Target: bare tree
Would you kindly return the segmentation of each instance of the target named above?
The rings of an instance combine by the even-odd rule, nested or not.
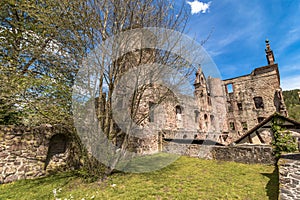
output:
[[[99,156],[100,160],[109,159],[106,174],[110,174],[120,162],[124,161],[127,152],[131,145],[132,140],[138,131],[137,127],[147,124],[149,116],[149,112],[141,113],[141,106],[148,103],[147,99],[150,97],[155,99],[155,104],[159,105],[165,100],[171,97],[175,97],[171,89],[179,89],[177,88],[164,88],[154,84],[156,79],[160,79],[169,78],[165,75],[172,72],[172,67],[177,73],[182,72],[183,76],[187,78],[195,68],[188,70],[183,66],[192,65],[179,55],[174,54],[170,51],[164,50],[157,48],[155,43],[159,40],[156,35],[146,28],[151,27],[165,28],[178,31],[182,33],[185,29],[188,16],[184,6],[180,10],[175,10],[172,2],[161,0],[140,0],[136,1],[128,0],[105,0],[101,1],[91,1],[89,5],[93,14],[90,32],[88,34],[89,40],[94,42],[95,45],[102,45],[99,51],[92,51],[86,60],[84,72],[86,78],[78,76],[79,85],[84,86],[77,91],[87,94],[89,101],[82,101],[83,97],[78,96],[78,103],[84,106],[91,104],[90,106],[95,106],[91,102],[96,99],[97,112],[95,113],[97,117],[99,130],[104,133],[105,138],[101,138],[90,134],[93,130],[86,128],[86,134],[83,140],[90,145],[88,150]],[[88,108],[85,115],[75,117],[82,126],[84,120],[88,118],[94,119]],[[122,98],[128,90],[130,94],[128,103],[124,107]],[[104,145],[106,138],[112,143],[115,147],[108,147]],[[146,68],[138,68],[138,66],[148,65],[152,63],[152,69]],[[171,36],[165,35],[164,38],[165,43],[172,39]],[[131,88],[127,85],[119,85],[123,80],[133,87]],[[117,106],[124,108],[119,111],[122,115],[118,116]],[[124,80],[124,77],[129,71],[131,76]],[[106,158],[107,151],[115,152]],[[164,65],[172,66],[171,69],[164,68]],[[97,148],[97,144],[101,143],[103,148]],[[169,49],[175,48],[174,42],[169,44],[174,44]],[[150,80],[143,80],[148,76]],[[87,123],[87,127],[94,123]],[[123,125],[120,121],[126,122]],[[125,115],[126,111],[130,115]],[[181,38],[175,38],[177,41]]]

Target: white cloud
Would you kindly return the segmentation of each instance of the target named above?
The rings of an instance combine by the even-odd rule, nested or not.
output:
[[[280,52],[284,51],[291,45],[299,41],[300,39],[300,29],[298,26],[297,28],[293,28],[288,31],[284,37],[284,38],[281,42],[279,46],[281,47],[278,49]]]
[[[294,76],[290,76],[282,77],[281,80],[281,86],[283,90],[287,90],[300,89],[300,75],[296,75]]]
[[[187,1],[187,2],[191,7],[191,14],[196,14],[200,12],[202,13],[206,13],[208,10],[210,6],[211,2],[211,1],[207,3],[201,2],[200,0],[200,2],[197,0],[195,0],[192,2]]]

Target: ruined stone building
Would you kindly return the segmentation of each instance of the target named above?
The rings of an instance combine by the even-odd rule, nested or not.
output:
[[[199,139],[201,140],[208,139],[225,144],[228,144],[239,138],[251,129],[274,113],[277,112],[287,117],[287,111],[283,100],[282,91],[280,87],[280,77],[277,64],[270,46],[269,41],[266,41],[266,47],[265,51],[268,65],[256,68],[249,74],[224,80],[218,78],[206,77],[200,67],[195,75],[194,88],[194,101],[187,99],[183,96],[177,97],[176,100],[172,98],[162,103],[163,108],[158,111],[152,111],[151,107],[156,103],[149,99],[142,107],[149,111],[149,123],[157,124],[164,120],[164,126],[159,128],[164,139]]]
[[[277,112],[287,117],[287,111],[283,99],[282,91],[280,85],[280,77],[277,64],[270,46],[269,41],[266,41],[266,52],[267,65],[256,68],[249,74],[224,80],[213,77],[206,77],[201,68],[196,71],[193,87],[193,97],[182,94],[177,94],[169,88],[151,81],[151,80],[142,80],[147,87],[143,89],[141,101],[137,104],[137,113],[134,117],[126,114],[129,104],[125,105],[124,102],[129,101],[123,98],[135,88],[128,90],[122,88],[118,90],[116,103],[120,109],[113,116],[130,123],[131,117],[141,128],[147,131],[139,133],[141,137],[134,133],[133,142],[137,151],[145,154],[155,152],[162,149],[163,141],[178,140],[194,140],[203,141],[207,140],[216,142],[227,145],[240,138],[246,133],[258,124],[276,112]],[[143,51],[130,53],[118,60],[119,67],[125,74],[127,70],[130,74],[134,74],[138,71],[130,71],[141,64],[153,63],[156,58],[155,51],[147,49]],[[136,77],[130,77],[124,82],[124,86],[131,81]],[[117,121],[118,127],[122,130],[122,124]],[[140,73],[148,73],[146,69],[138,72]],[[130,105],[135,107],[135,104]]]
[[[268,41],[266,41],[266,49],[265,49],[268,65],[256,68],[248,75],[238,77],[224,80],[222,82],[226,92],[227,112],[228,134],[230,138],[237,138],[274,113],[277,112],[287,117],[287,111],[283,100],[282,91],[280,87],[280,77],[277,64],[275,62],[274,56]]]

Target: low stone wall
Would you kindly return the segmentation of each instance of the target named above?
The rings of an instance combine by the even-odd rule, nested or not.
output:
[[[232,161],[251,164],[253,163],[268,164],[275,164],[275,158],[273,155],[272,147],[265,145],[248,145],[238,146],[240,145],[234,146],[213,146],[209,145],[189,144],[184,144],[169,142],[170,143],[165,143],[163,147],[163,151],[166,152],[189,156],[194,157],[199,157],[209,159],[213,159],[225,161]]]
[[[186,144],[171,142],[164,142],[163,148],[162,151],[165,152],[181,155],[183,155],[193,157],[199,157],[200,153],[202,149],[206,149],[209,147],[207,146],[204,147],[198,144]]]
[[[272,147],[268,145],[247,145],[239,146],[241,145],[238,145],[234,146],[226,146],[224,147],[220,146],[216,146],[212,148],[212,157],[217,160],[229,161],[233,161],[243,163],[252,164],[256,163],[263,164],[275,164],[275,156],[274,158]]]
[[[21,179],[26,179],[38,177],[45,175],[48,171],[54,170],[58,167],[67,166],[68,158],[72,156],[72,152],[68,141],[53,140],[51,145],[53,145],[52,150],[49,146],[53,137],[59,134],[62,135],[68,135],[67,129],[60,126],[53,127],[49,125],[46,125],[33,128],[10,126],[0,126],[0,183],[5,183]]]
[[[279,184],[280,182],[279,189],[279,195],[281,200],[289,200],[300,199],[300,154],[286,154],[288,155],[283,155],[278,162],[279,172]]]

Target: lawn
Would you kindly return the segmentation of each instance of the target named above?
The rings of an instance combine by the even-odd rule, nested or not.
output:
[[[262,165],[250,165],[231,162],[224,162],[207,160],[185,157],[181,157],[167,167],[157,171],[145,173],[115,173],[106,180],[90,183],[85,182],[82,178],[78,177],[76,172],[67,172],[33,180],[23,180],[12,183],[0,185],[0,199],[16,199],[18,200],[49,199],[113,199],[203,199],[207,200],[212,199],[253,199],[257,200],[270,199],[277,199],[278,192],[278,176],[274,166]]]

